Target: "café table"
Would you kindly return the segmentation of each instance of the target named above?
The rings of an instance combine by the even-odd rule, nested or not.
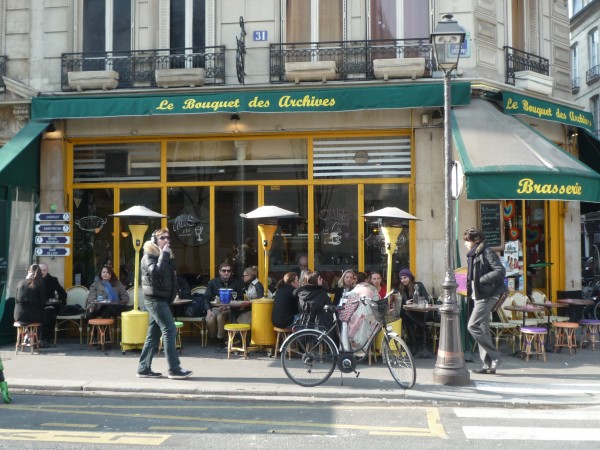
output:
[[[568,309],[567,314],[572,322],[578,323],[580,319],[584,318],[584,311],[585,307],[589,306],[594,305],[594,301],[585,299],[574,299],[568,298],[566,299],[557,299],[557,302],[567,305]]]
[[[524,327],[526,326],[527,312],[539,312],[544,310],[543,306],[534,305],[532,304],[527,305],[515,305],[505,306],[504,309],[509,311],[518,312],[522,312],[522,326]]]
[[[402,306],[408,311],[412,311],[417,312],[423,314],[423,319],[421,323],[423,330],[423,345],[422,349],[418,350],[414,356],[416,358],[420,358],[429,359],[434,358],[435,355],[431,352],[427,350],[427,346],[426,343],[427,339],[427,335],[426,314],[432,312],[439,310],[441,305],[431,304],[422,305],[412,304],[407,304]]]

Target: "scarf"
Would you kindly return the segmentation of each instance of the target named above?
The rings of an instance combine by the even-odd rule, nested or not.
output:
[[[107,295],[111,302],[117,302],[119,299],[118,295],[114,288],[109,281],[104,281],[103,279],[102,283],[107,293]]]
[[[479,244],[475,244],[466,254],[468,263],[467,266],[467,281],[469,285],[473,280],[473,267],[474,259],[476,255]]]

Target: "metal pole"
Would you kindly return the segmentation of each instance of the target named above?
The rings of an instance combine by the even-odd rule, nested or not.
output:
[[[445,260],[446,272],[443,284],[443,303],[440,309],[441,316],[440,333],[440,342],[433,377],[434,382],[446,385],[467,385],[470,380],[469,373],[465,367],[464,355],[460,341],[460,309],[458,305],[456,291],[457,285],[455,276],[453,242],[455,234],[454,229],[454,207],[451,190],[452,157],[451,140],[451,125],[450,121],[451,105],[450,80],[452,69],[444,71],[444,147],[445,193],[444,197],[445,203]]]

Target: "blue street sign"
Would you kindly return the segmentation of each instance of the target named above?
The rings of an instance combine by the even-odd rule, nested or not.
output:
[[[268,39],[268,32],[263,30],[264,31],[254,31],[253,34],[253,40],[256,41],[267,41]]]
[[[36,221],[69,221],[70,219],[70,213],[64,213],[60,212],[62,213],[37,213],[36,216]]]
[[[70,232],[70,225],[36,225],[35,228],[35,232],[38,233],[66,233]]]
[[[70,242],[70,237],[68,236],[36,236],[35,239],[35,244],[39,245],[44,244],[49,244],[53,245],[60,244],[69,244]]]
[[[42,247],[35,247],[35,256],[70,256],[70,248],[66,248],[58,247],[54,248]]]

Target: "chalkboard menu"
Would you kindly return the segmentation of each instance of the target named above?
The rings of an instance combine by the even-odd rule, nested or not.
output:
[[[479,210],[478,212],[480,228],[482,231],[484,238],[488,245],[494,249],[502,249],[503,244],[502,213],[502,208],[501,201],[483,201],[479,203]]]

